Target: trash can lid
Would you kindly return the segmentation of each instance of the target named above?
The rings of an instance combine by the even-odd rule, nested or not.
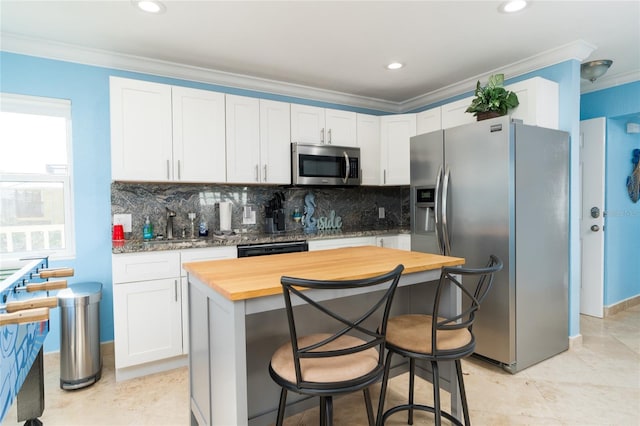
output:
[[[83,282],[71,285],[65,289],[58,292],[58,305],[61,306],[86,305],[99,302],[101,300],[102,292],[102,284],[99,282]]]

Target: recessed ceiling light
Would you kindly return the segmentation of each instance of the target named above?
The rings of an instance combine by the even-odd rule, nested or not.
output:
[[[527,7],[528,3],[526,0],[511,0],[505,2],[500,5],[499,10],[504,13],[514,13],[522,10]]]
[[[141,10],[145,12],[157,14],[162,13],[167,9],[160,1],[154,0],[132,0],[133,3]]]
[[[387,69],[392,70],[396,70],[401,68],[405,65],[399,62],[393,62],[387,65]]]

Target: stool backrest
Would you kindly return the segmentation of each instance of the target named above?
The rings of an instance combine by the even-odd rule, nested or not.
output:
[[[475,319],[475,315],[492,286],[494,278],[494,274],[503,269],[503,261],[495,255],[491,255],[487,264],[484,268],[448,267],[443,268],[439,281],[434,302],[432,328],[432,355],[446,355],[447,351],[438,349],[436,336],[443,331],[452,330],[468,329],[473,339],[465,348],[472,350],[475,346],[475,341],[473,337],[472,328]],[[441,313],[440,301],[443,294],[452,285],[457,287],[461,290],[462,298],[462,312],[456,315],[447,315]],[[463,284],[458,276],[462,278]],[[457,350],[453,352],[461,352]]]
[[[382,373],[386,329],[391,305],[404,265],[399,265],[391,271],[384,274],[364,279],[328,281],[289,277],[285,276],[281,277],[294,359],[297,386],[313,388],[331,387],[331,383],[317,384],[302,381],[300,359],[334,357],[362,352],[376,346],[379,354],[378,367],[370,374],[375,375]],[[302,302],[306,302],[307,306],[319,314],[320,317],[313,326],[327,333],[327,337],[321,341],[306,347],[298,347],[298,338],[305,334],[299,331],[302,327],[304,313],[296,311],[295,306]],[[331,300],[340,299],[340,292],[353,293],[352,289],[360,289],[378,286],[380,291],[369,291],[365,292],[369,297],[362,297],[363,303],[351,303],[337,307],[340,303],[332,305]],[[334,350],[325,350],[321,348],[343,336],[353,336],[365,341],[357,346]]]

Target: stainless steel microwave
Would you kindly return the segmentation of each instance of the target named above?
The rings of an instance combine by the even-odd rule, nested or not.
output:
[[[360,147],[348,147],[325,144],[292,143],[292,185],[322,185],[345,186],[356,186],[361,184],[360,159]]]

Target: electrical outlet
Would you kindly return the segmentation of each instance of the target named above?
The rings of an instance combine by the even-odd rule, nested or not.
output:
[[[379,207],[378,210],[378,218],[380,219],[384,219],[385,217],[385,211],[384,207]]]
[[[132,218],[131,214],[114,214],[113,217],[113,224],[119,224],[123,225],[123,231],[126,232],[131,232],[132,230]]]

